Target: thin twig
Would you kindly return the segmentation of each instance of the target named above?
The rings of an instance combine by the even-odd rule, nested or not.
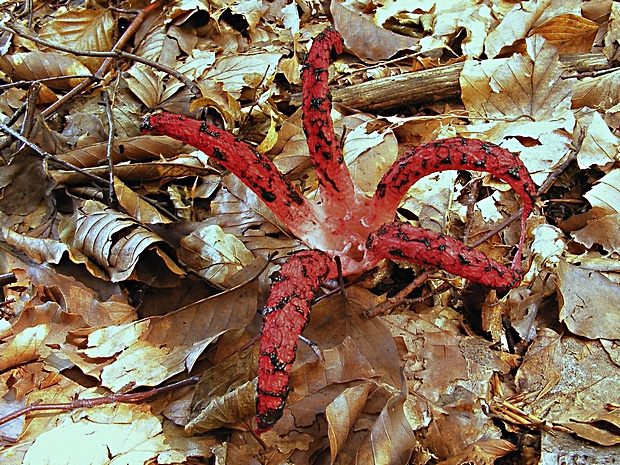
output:
[[[96,398],[86,399],[78,399],[71,402],[65,403],[50,404],[34,403],[24,407],[0,418],[0,425],[4,424],[29,413],[36,411],[61,410],[71,411],[80,408],[91,408],[96,406],[114,403],[136,403],[147,399],[159,394],[164,393],[182,387],[195,384],[199,381],[200,377],[194,376],[181,381],[164,386],[139,393],[127,394],[112,394]]]
[[[108,138],[106,148],[106,157],[108,164],[108,205],[112,206],[117,203],[114,189],[114,166],[112,158],[115,128],[110,99],[107,90],[103,90],[102,96],[105,107],[108,125]]]
[[[21,141],[43,159],[62,167],[67,170],[78,172],[89,179],[97,183],[108,185],[108,181],[95,175],[72,164],[59,159],[53,155],[48,153],[30,141],[14,130],[0,122],[0,131],[4,132]]]
[[[98,80],[103,78],[112,67],[114,59],[110,57],[105,59],[101,66],[93,76],[84,80],[74,88],[57,101],[42,112],[42,116],[46,118],[52,115],[75,97],[92,86]],[[148,5],[139,12],[126,30],[116,43],[113,50],[119,52],[130,39],[141,25],[147,16],[153,11],[165,4],[169,0],[157,0]]]

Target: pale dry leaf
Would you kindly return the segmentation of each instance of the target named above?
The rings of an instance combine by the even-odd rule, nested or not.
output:
[[[190,111],[194,112],[198,109],[202,109],[206,108],[215,109],[223,119],[225,129],[232,130],[235,128],[235,124],[242,119],[241,108],[238,100],[233,97],[230,93],[225,90],[221,82],[208,79],[204,79],[198,85],[203,97],[193,100],[190,106]]]
[[[251,347],[243,351],[237,351],[204,373],[195,387],[191,404],[191,411],[186,429],[188,434],[196,434],[220,427],[225,424],[232,424],[247,416],[255,414],[256,382],[251,382],[248,386],[247,382],[252,381],[256,376],[258,359],[255,351]],[[238,396],[239,403],[235,405],[227,404],[226,395],[233,392],[233,388],[237,393],[232,396],[228,396],[228,400],[234,400],[234,396]],[[245,400],[248,395],[248,390],[251,391],[249,404]],[[222,421],[224,417],[229,420]],[[227,408],[226,404],[233,409]]]
[[[346,389],[331,403],[327,406],[325,414],[328,425],[328,433],[332,462],[335,463],[336,457],[346,441],[350,431],[365,405],[372,385],[371,383],[363,383]]]
[[[3,226],[0,230],[0,237],[1,239],[27,255],[32,259],[39,263],[51,263],[58,264],[62,258],[63,254],[68,251],[68,246],[59,241],[48,238],[42,238],[30,237],[26,235],[17,233]]]
[[[211,207],[213,215],[217,217],[218,223],[222,228],[231,233],[235,230],[238,237],[243,236],[248,229],[259,227],[268,226],[267,232],[283,231],[287,230],[263,201],[234,175],[228,174],[222,178],[222,183],[225,189],[220,191],[213,200]]]
[[[269,6],[260,0],[244,0],[242,1],[236,1],[231,4],[230,7],[231,12],[242,16],[248,23],[250,32],[253,32]]]
[[[434,16],[432,35],[423,37],[420,41],[421,52],[436,52],[436,49],[447,47],[456,35],[462,34],[463,30],[467,32],[461,44],[463,55],[469,58],[479,58],[484,51],[484,41],[494,20],[491,8],[487,5],[468,0],[460,2],[450,2],[433,6]]]
[[[237,424],[243,420],[251,418],[256,410],[256,381],[247,381],[243,384],[235,387],[223,394],[212,398],[209,402],[204,402],[197,413],[185,427],[185,431],[189,434],[201,434],[219,428]],[[228,377],[227,373],[221,375]]]
[[[168,89],[165,80],[166,74],[160,71],[155,70],[150,66],[139,63],[135,63],[126,73],[125,81],[127,82],[128,87],[145,106],[151,109],[156,108],[159,104],[165,100],[164,95]]]
[[[412,48],[417,43],[416,39],[400,35],[386,29],[375,23],[369,15],[365,15],[361,10],[361,4],[355,5],[351,4],[347,5],[337,1],[330,4],[330,12],[333,18],[334,28],[342,34],[345,45],[348,49],[362,60],[371,62],[388,59],[400,51]]]
[[[460,453],[447,460],[438,463],[437,465],[463,465],[469,463],[480,465],[492,465],[496,463],[496,460],[516,450],[516,446],[508,440],[497,439],[493,440],[476,442]]]
[[[610,253],[620,253],[620,213],[608,215],[600,219],[595,220],[591,222],[585,227],[571,234],[575,241],[586,246],[589,250],[595,244],[600,245],[606,251]]]
[[[445,233],[448,215],[455,193],[455,184],[458,176],[458,172],[452,170],[430,175],[417,182],[408,192],[402,205],[401,208],[411,212],[420,218],[420,225],[425,228],[430,229],[438,233]]]
[[[570,331],[574,334],[592,339],[615,339],[620,330],[620,285],[614,283],[597,271],[584,270],[577,266],[571,265],[565,262],[560,262],[558,269],[558,288],[561,298],[559,319],[564,322]]]
[[[618,152],[620,145],[620,139],[616,135],[612,133],[609,127],[598,112],[592,112],[588,111],[578,119],[578,128],[582,129],[585,135],[577,157],[578,164],[581,169],[588,168],[595,166],[603,166],[608,165],[620,159]]]
[[[132,276],[136,279],[153,280],[156,276],[161,286],[171,286],[171,281],[175,281],[184,273],[164,251],[160,249],[159,243],[163,246],[163,241],[156,235],[139,224],[129,216],[113,210],[98,202],[89,200],[83,203],[76,213],[76,226],[72,246],[82,252],[104,268],[113,282],[122,281]],[[152,261],[160,263],[157,270],[152,268]],[[144,259],[140,266],[140,258]],[[150,283],[155,284],[156,280]]]
[[[90,70],[79,61],[75,59],[60,53],[33,51],[34,52],[15,53],[11,55],[5,55],[0,58],[0,70],[16,80],[35,80],[53,77],[58,77],[76,75],[90,75]],[[51,81],[46,85],[58,89],[69,90],[78,85],[84,78],[72,78]]]
[[[573,422],[586,422],[599,412],[608,412],[610,393],[616,392],[618,366],[613,363],[599,341],[593,341],[567,334],[561,337],[549,329],[543,329],[540,335],[529,348],[517,373],[515,381],[520,394],[537,393],[531,402],[521,407],[527,412],[546,422],[565,424]]]
[[[254,256],[237,237],[231,234],[225,233],[219,225],[207,225],[193,232],[188,236],[181,239],[181,247],[178,251],[179,259],[190,268],[209,280],[221,285],[225,286],[230,278],[237,272],[254,261]]]
[[[532,2],[513,4],[512,9],[505,14],[498,25],[490,32],[484,42],[486,55],[490,58],[494,58],[501,53],[502,49],[512,45],[520,39],[525,39],[528,33],[550,3],[549,1],[534,1]]]
[[[80,465],[87,463],[94,465],[110,464],[114,461],[138,465],[150,463],[162,452],[167,450],[160,420],[150,412],[150,407],[144,405],[118,404],[92,408],[72,416],[67,416],[54,427],[40,435],[26,453],[24,459],[24,465]],[[179,453],[174,458],[183,461],[186,457]]]
[[[356,185],[368,195],[373,195],[377,185],[386,171],[396,160],[398,156],[398,144],[395,136],[391,130],[387,129],[382,125],[374,124],[372,120],[363,116],[349,116],[339,120],[337,125],[346,129],[346,136],[343,147],[343,153],[346,164]]]
[[[540,35],[526,39],[527,55],[513,55],[510,59],[485,61],[480,64],[466,63],[460,78],[463,101],[468,111],[483,118],[509,118],[518,120],[508,124],[502,122],[471,124],[460,134],[485,139],[495,143],[519,155],[530,172],[536,184],[541,184],[552,170],[560,164],[571,148],[575,118],[570,108],[571,84],[561,79],[562,73],[557,53]]]
[[[604,177],[598,180],[597,182],[584,196],[589,202],[591,206],[601,208],[602,210],[611,214],[620,213],[620,169],[613,169],[607,173]]]
[[[573,90],[572,103],[574,108],[579,108],[588,107],[599,110],[604,110],[612,108],[620,102],[620,71],[615,71],[595,77],[585,77],[576,81],[573,85]]]
[[[205,75],[205,79],[209,79],[223,84],[225,90],[231,94],[234,98],[239,98],[241,90],[248,85],[245,78],[249,75],[256,74],[264,78],[264,82],[269,82],[277,71],[278,63],[282,56],[282,53],[264,53],[260,54],[255,54],[235,56],[227,56],[217,60],[213,66]]]
[[[37,326],[26,328],[15,336],[11,341],[0,345],[0,371],[37,359],[39,356],[39,349],[40,347],[51,330],[50,324],[39,324]]]
[[[213,173],[213,168],[193,166],[181,165],[177,163],[163,162],[150,162],[127,165],[118,165],[114,167],[114,173],[119,179],[128,184],[170,179],[183,178],[191,176],[205,176]],[[65,184],[70,186],[88,184],[93,181],[83,175],[74,171],[69,171],[55,170],[50,172],[51,177],[59,184]],[[88,168],[84,170],[93,175],[103,179],[107,179],[109,170],[106,166],[99,168]]]
[[[542,224],[537,227],[533,232],[534,239],[531,246],[531,262],[530,267],[527,273],[523,278],[525,282],[530,282],[538,276],[546,269],[553,269],[560,261],[564,251],[566,250],[566,244],[562,231],[552,225]]]

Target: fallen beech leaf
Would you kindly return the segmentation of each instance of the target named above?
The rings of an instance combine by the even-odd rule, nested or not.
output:
[[[473,444],[463,451],[447,460],[438,463],[437,465],[460,465],[468,463],[479,465],[492,465],[496,463],[496,460],[516,450],[516,446],[507,440],[499,439],[482,441]]]
[[[578,242],[590,249],[595,243],[601,245],[603,249],[610,253],[616,253],[620,252],[620,213],[604,216],[603,218],[592,221],[584,228],[572,233],[571,236]]]
[[[611,214],[620,213],[620,169],[612,169],[592,187],[589,191],[584,194],[584,197],[588,200],[592,207],[598,207]]]
[[[490,31],[485,41],[485,51],[488,58],[494,58],[501,53],[503,49],[512,45],[519,40],[526,38],[529,31],[544,11],[549,5],[544,2],[529,2],[525,4],[514,4],[510,10],[503,17],[500,22],[494,29]]]
[[[620,87],[620,71],[615,71],[600,76],[592,77],[585,77],[574,83],[573,88],[572,104],[574,108],[579,108],[588,107],[603,110],[607,110],[619,103]]]
[[[257,358],[254,351],[251,347],[243,351],[235,353],[204,373],[195,388],[191,404],[191,413],[185,431],[189,434],[200,434],[223,426],[235,424],[244,418],[254,416],[256,409],[256,382],[252,380],[256,377]]]
[[[374,424],[369,434],[361,444],[356,457],[357,463],[377,465],[404,465],[408,463],[411,456],[417,445],[417,440],[402,408],[407,397],[407,389],[404,382],[404,390],[390,398]]]
[[[160,453],[171,450],[163,434],[160,420],[150,412],[150,407],[145,405],[119,404],[91,408],[73,415],[67,415],[48,431],[38,436],[26,453],[24,459],[24,465],[77,465],[87,463],[94,465],[102,465],[116,462],[141,464],[156,460]],[[176,462],[183,462],[187,458],[177,452],[173,456]]]
[[[334,28],[342,34],[346,47],[361,59],[365,61],[376,61],[388,59],[400,51],[411,48],[417,43],[416,39],[398,34],[388,30],[376,24],[366,15],[361,11],[361,7],[354,5],[360,10],[354,10],[353,3],[345,6],[341,1],[330,2],[330,12],[333,18]]]
[[[31,361],[39,357],[39,348],[51,330],[50,324],[41,324],[33,327],[26,328],[15,336],[10,342],[0,345],[0,371]]]
[[[604,166],[614,162],[619,158],[618,153],[620,146],[620,139],[614,134],[598,112],[588,112],[578,119],[578,125],[579,129],[585,132],[585,136],[577,156],[577,160],[580,168],[588,168],[592,166]]]
[[[72,9],[60,10],[54,13],[50,19],[43,24],[37,34],[40,39],[53,43],[79,50],[98,51],[110,51],[113,47],[113,36],[116,31],[114,18],[112,12],[104,8],[79,8],[74,10]],[[87,66],[92,72],[96,71],[104,59],[100,57],[90,57],[80,56],[79,60]]]
[[[3,226],[0,230],[0,238],[20,251],[26,254],[32,259],[40,263],[51,263],[58,264],[64,253],[68,251],[68,246],[59,241],[52,239],[31,237],[17,233]]]
[[[540,34],[550,43],[557,48],[559,53],[563,54],[578,53],[586,53],[591,51],[599,26],[594,22],[574,14],[561,14],[550,19],[543,24],[532,29],[528,35]]]
[[[123,281],[133,275],[137,277],[144,272],[143,278],[158,276],[158,280],[150,284],[154,284],[158,282],[165,287],[171,285],[170,281],[185,273],[155,244],[164,242],[153,233],[147,230],[130,217],[114,210],[98,202],[89,200],[83,203],[82,207],[78,209],[73,246],[105,268],[110,278],[113,282]],[[158,270],[154,270],[150,267],[139,267],[139,262],[144,252],[144,260],[162,260],[165,265]]]
[[[150,203],[139,196],[114,175],[114,191],[120,206],[131,216],[138,221],[144,224],[161,224],[170,223],[173,221],[162,214]]]
[[[127,165],[119,165],[114,168],[115,175],[125,183],[145,183],[151,181],[170,179],[193,176],[201,176],[212,174],[214,170],[212,168],[201,166],[201,167],[181,165],[168,162],[152,162]],[[89,184],[91,180],[83,175],[72,171],[54,170],[49,173],[58,184],[77,185]],[[93,175],[106,179],[109,171],[108,167],[101,167],[99,168],[88,168],[84,170]]]
[[[572,333],[591,339],[615,339],[620,332],[620,285],[611,281],[599,272],[582,269],[561,261],[558,268],[558,275],[559,281],[558,288],[561,298],[560,313],[559,317],[567,326]]]
[[[183,144],[173,139],[163,136],[140,136],[123,139],[117,139],[112,145],[112,163],[116,165],[119,163],[127,161],[140,162],[151,160],[156,160],[162,158],[170,158],[178,154]],[[58,159],[65,161],[81,168],[94,167],[100,166],[106,159],[108,146],[107,141],[85,146],[56,155]],[[115,174],[119,167],[115,165]]]
[[[179,259],[192,269],[207,279],[221,285],[225,286],[230,278],[244,267],[254,261],[254,256],[241,241],[231,234],[226,234],[219,225],[208,225],[193,232],[188,236],[181,239],[181,248],[178,252]]]
[[[79,61],[64,54],[52,52],[48,52],[32,51],[33,52],[16,53],[9,55],[5,55],[0,58],[0,69],[16,80],[35,80],[47,78],[74,75],[91,75],[90,70]],[[80,84],[83,78],[73,78],[50,81],[47,85],[54,88],[68,90]]]
[[[530,282],[544,270],[553,267],[559,263],[566,248],[566,245],[562,231],[555,227],[547,224],[542,224],[533,231],[534,240],[531,247],[532,251],[532,259],[530,267],[523,281]]]
[[[332,463],[336,463],[335,461],[339,451],[344,446],[350,431],[362,410],[366,404],[369,391],[372,386],[372,383],[363,383],[346,389],[333,401],[327,406],[325,414],[328,424],[328,434],[329,438]]]
[[[535,183],[541,184],[570,151],[575,118],[570,109],[571,84],[562,78],[563,70],[560,64],[557,51],[539,35],[527,39],[525,54],[516,54],[507,59],[485,60],[479,63],[467,61],[460,76],[463,103],[470,113],[485,118],[514,118],[519,121],[507,126],[504,122],[473,124],[468,126],[465,134],[486,134],[486,138],[519,155],[528,169]]]

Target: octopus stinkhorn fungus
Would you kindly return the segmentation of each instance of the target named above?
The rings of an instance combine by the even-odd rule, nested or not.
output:
[[[143,133],[166,135],[198,148],[241,179],[309,249],[293,254],[272,277],[272,287],[263,314],[259,360],[256,432],[268,431],[280,417],[289,391],[289,373],[294,360],[299,336],[306,326],[313,296],[323,281],[338,276],[334,257],[339,257],[344,275],[368,270],[385,258],[405,260],[421,265],[431,265],[481,284],[497,288],[512,288],[522,279],[521,256],[525,233],[525,222],[533,207],[535,186],[525,166],[515,154],[488,142],[457,137],[423,144],[411,150],[398,159],[382,178],[372,198],[365,195],[353,182],[334,131],[330,115],[331,105],[328,90],[328,69],[331,51],[342,52],[342,38],[337,32],[328,29],[316,37],[303,65],[302,80],[303,125],[320,188],[320,200],[315,202],[304,197],[278,170],[270,160],[231,134],[207,123],[169,113],[158,113],[146,117],[141,126]],[[401,199],[412,185],[425,175],[446,170],[464,170],[489,172],[510,185],[522,199],[524,205],[521,223],[522,232],[511,268],[507,267],[453,238],[393,220]]]

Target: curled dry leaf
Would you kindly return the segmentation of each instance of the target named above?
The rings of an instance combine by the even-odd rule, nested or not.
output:
[[[96,201],[86,201],[78,211],[73,242],[73,246],[95,261],[105,269],[110,279],[114,282],[130,279],[146,279],[152,284],[157,284],[163,287],[168,287],[177,281],[178,277],[185,273],[181,270],[160,246],[164,244],[159,237],[142,226],[130,217],[111,209]],[[143,260],[142,266],[138,266],[141,259]],[[157,263],[156,268],[152,266]]]

